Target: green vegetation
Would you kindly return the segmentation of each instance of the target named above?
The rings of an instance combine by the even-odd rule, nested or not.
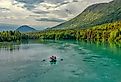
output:
[[[22,33],[21,33],[17,31],[8,31],[0,32],[0,42],[7,41],[5,42],[15,41],[19,41],[25,39],[51,39],[60,40],[64,39],[64,40],[68,39],[79,40],[93,41],[108,42],[106,41],[113,42],[121,42],[121,8],[120,3],[121,5],[121,0],[114,0],[111,2],[107,3],[103,3],[95,4],[90,6],[81,13],[81,14],[74,18],[66,22],[56,26],[50,29],[46,29],[46,30],[40,32]],[[92,27],[93,28],[88,28],[88,27]],[[26,29],[21,29],[24,30]],[[105,24],[106,23],[108,24]],[[81,29],[82,28],[84,29]]]
[[[69,39],[78,40],[82,40],[93,41],[108,42],[106,41],[118,42],[120,41],[121,43],[121,21],[117,21],[119,22],[109,23],[93,27],[89,29],[71,29],[63,30],[65,29],[61,30],[47,30],[40,32],[31,33],[27,33],[28,37],[31,39],[48,39],[63,40]]]
[[[27,39],[28,38],[26,34],[23,34],[18,31],[2,31],[4,32],[0,32],[0,42],[8,42],[15,41],[19,41],[23,39]]]
[[[80,14],[74,18],[68,21],[56,26],[50,29],[65,29],[80,28],[85,28],[94,26],[101,25],[107,23],[111,23],[116,21],[121,20],[121,0],[114,0],[111,2],[107,3],[103,3],[95,4],[90,6],[86,9]]]
[[[85,29],[71,29],[55,30],[46,30],[39,32],[33,32],[25,33],[21,33],[17,31],[8,31],[0,32],[0,42],[7,41],[5,42],[16,41],[20,41],[24,39],[24,40],[31,39],[46,39],[61,40],[81,40],[92,41],[107,42],[121,42],[121,21],[116,21],[118,22],[109,23],[97,26],[91,27],[93,28]]]

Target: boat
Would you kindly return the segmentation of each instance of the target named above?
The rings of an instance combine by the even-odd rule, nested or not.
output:
[[[56,56],[51,56],[50,58],[50,62],[56,62],[57,60]]]

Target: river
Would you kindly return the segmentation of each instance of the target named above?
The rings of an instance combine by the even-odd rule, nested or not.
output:
[[[36,42],[30,42],[18,44],[1,43],[0,46],[0,82],[121,82],[121,49],[120,45],[112,44],[106,44],[87,42],[79,41],[81,42],[73,41],[38,41]],[[49,57],[51,56],[53,55],[57,56],[57,63],[53,64],[49,62]],[[63,61],[60,60],[63,59]]]

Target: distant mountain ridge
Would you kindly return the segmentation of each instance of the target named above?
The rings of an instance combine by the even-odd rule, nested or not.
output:
[[[0,23],[0,31],[5,31],[16,30],[19,25],[6,24],[4,24]]]
[[[36,32],[37,30],[29,26],[25,25],[21,26],[20,27],[16,29],[16,31],[25,32]]]
[[[114,0],[114,1],[107,3],[101,3],[92,5],[87,8],[80,14],[76,17],[68,21],[63,23],[51,28],[52,29],[65,29],[80,28],[85,28],[94,26],[99,25],[106,23],[109,23],[114,22],[120,20],[121,20],[121,0]]]

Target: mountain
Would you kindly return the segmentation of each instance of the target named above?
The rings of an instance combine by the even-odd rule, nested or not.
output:
[[[24,26],[20,26],[20,27],[16,29],[16,31],[25,32],[33,32],[37,31],[37,30],[33,28],[26,25],[22,25]]]
[[[0,23],[0,31],[6,31],[15,30],[18,26],[18,25],[6,24],[4,24]]]
[[[101,43],[107,42],[111,43],[114,42],[118,43],[116,42],[121,42],[121,21],[115,21],[117,22],[102,24],[103,25],[98,25],[91,28],[85,29],[71,29],[55,30],[49,30],[33,33],[29,33],[30,35],[28,36],[32,36],[31,38],[47,39],[60,40],[80,40],[89,41]],[[38,35],[41,35],[39,38]]]
[[[92,5],[87,8],[80,14],[76,17],[68,21],[63,23],[51,28],[52,29],[65,29],[80,28],[85,28],[94,26],[99,25],[106,23],[109,23],[114,22],[120,20],[121,20],[121,0],[114,0],[114,1],[107,3],[101,3]]]

